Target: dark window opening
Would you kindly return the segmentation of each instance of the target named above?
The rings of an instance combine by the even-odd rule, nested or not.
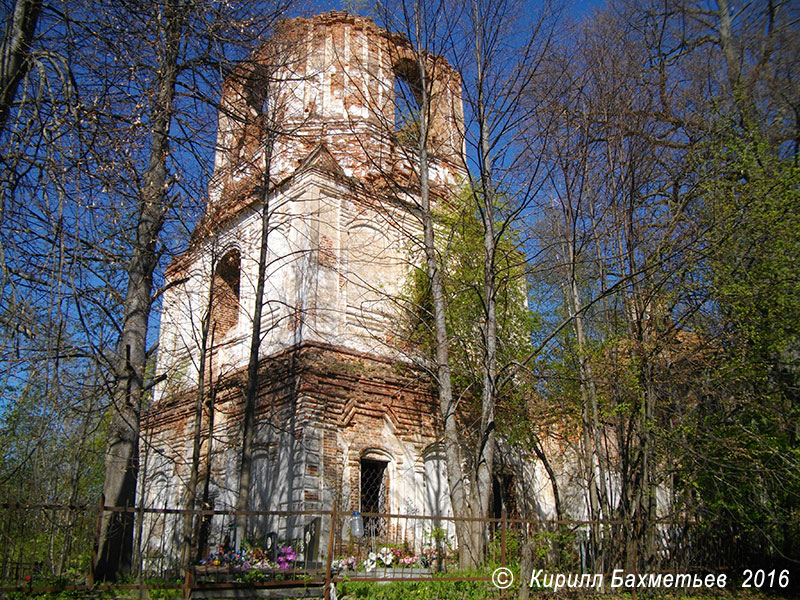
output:
[[[238,250],[231,250],[219,261],[216,267],[213,280],[212,318],[213,335],[218,339],[226,333],[238,323],[240,291],[240,254]]]
[[[411,144],[418,139],[419,131],[419,115],[422,102],[422,80],[418,66],[415,62],[409,59],[403,59],[394,66],[395,128],[401,140]]]
[[[234,145],[232,157],[235,162],[242,162],[241,169],[245,163],[250,164],[253,160],[255,154],[262,145],[270,129],[267,124],[275,121],[274,116],[269,113],[274,107],[274,90],[269,89],[273,80],[270,71],[260,64],[248,75],[239,80],[241,87],[241,94],[235,110],[231,113],[231,117],[236,121],[235,127],[239,132]]]
[[[386,474],[387,463],[383,461],[367,459],[362,459],[360,463],[361,478],[360,485],[360,507],[362,513],[387,513],[386,499],[387,497]],[[378,537],[385,536],[387,532],[385,518],[372,516],[365,516],[364,520],[365,536]]]
[[[507,518],[518,518],[518,507],[516,497],[514,477],[509,474],[497,474],[493,478],[492,518],[498,519],[502,518],[502,510],[505,508]]]
[[[268,68],[263,65],[258,65],[245,81],[244,97],[248,106],[260,115],[264,115],[268,114],[270,99],[271,88],[275,79],[273,72]]]

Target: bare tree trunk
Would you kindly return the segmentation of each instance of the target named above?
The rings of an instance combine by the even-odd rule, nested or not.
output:
[[[187,486],[187,500],[185,508],[189,510],[194,510],[197,504],[196,500],[199,475],[199,467],[201,456],[201,440],[203,413],[206,405],[205,395],[207,354],[208,354],[214,296],[216,261],[216,256],[212,254],[206,310],[202,317],[201,326],[200,352],[198,368],[197,387],[193,430],[192,434],[193,446],[189,480]],[[188,512],[184,514],[183,531],[182,568],[188,569],[192,556],[193,534],[195,530],[193,526],[194,514]],[[209,379],[214,376],[211,372]]]
[[[236,507],[236,511],[240,512],[248,510],[251,484],[253,446],[255,433],[255,412],[259,381],[258,376],[261,338],[262,334],[262,312],[264,304],[264,291],[265,287],[270,226],[270,207],[272,154],[275,140],[275,115],[268,115],[265,149],[265,162],[262,188],[261,227],[257,277],[252,326],[252,333],[247,371],[247,380],[244,401],[244,411],[239,483]],[[247,515],[237,513],[236,520],[238,542],[243,540],[246,533]],[[265,78],[266,98],[270,98],[269,78]]]
[[[452,508],[456,515],[470,514],[465,487],[459,432],[456,417],[456,404],[453,396],[447,331],[446,304],[439,259],[435,244],[435,231],[431,207],[429,169],[428,141],[431,111],[430,92],[431,88],[426,54],[417,48],[416,57],[420,77],[419,120],[419,135],[415,149],[420,188],[420,204],[423,229],[423,242],[427,272],[431,289],[434,324],[436,375],[440,415],[442,420],[445,456]],[[474,555],[471,546],[471,525],[459,520],[456,524],[456,533],[460,548],[460,563],[465,564],[466,557]],[[418,40],[422,38],[422,17],[420,3],[414,2],[414,24]]]
[[[577,312],[581,304],[576,282],[573,276],[568,285],[568,292],[570,296],[570,315],[573,320],[578,346],[578,356],[582,405],[581,416],[582,421],[583,465],[588,490],[589,506],[589,517],[591,521],[592,545],[595,562],[594,568],[602,572],[603,564],[603,535],[600,520],[607,516],[601,495],[600,487],[604,485],[604,479],[596,467],[597,447],[595,420],[596,412],[596,401],[592,371],[586,352],[582,316]]]
[[[572,193],[568,189],[563,208],[564,227],[562,243],[567,272],[563,287],[568,300],[569,315],[576,335],[580,382],[581,408],[582,462],[586,480],[592,537],[591,544],[596,569],[604,569],[604,546],[606,537],[601,520],[610,516],[606,491],[606,476],[604,462],[600,454],[599,437],[599,416],[596,387],[591,363],[587,351],[582,310],[582,302],[577,272],[578,255],[576,251],[577,233],[573,225],[577,219]]]
[[[554,502],[557,522],[561,522],[564,517],[564,510],[561,500],[557,477],[555,472],[540,441],[535,433],[531,432],[530,437],[530,443],[538,459],[541,461],[550,481],[554,498]]]
[[[210,492],[211,470],[213,447],[213,442],[215,411],[216,388],[212,385],[206,398],[206,404],[205,408],[208,427],[207,431],[205,465],[201,506],[205,510],[210,508]],[[204,557],[208,540],[210,521],[212,517],[203,515],[199,521],[197,527],[197,536],[198,541],[196,559],[199,561]],[[209,361],[209,372],[213,373],[213,353]],[[214,343],[212,331],[211,347]]]
[[[0,132],[4,131],[6,122],[13,104],[19,84],[30,68],[30,49],[38,20],[42,10],[42,0],[16,0],[13,12],[6,26],[0,48]]]
[[[427,154],[424,150],[420,155],[421,203],[422,205],[426,266],[431,288],[434,322],[436,373],[439,407],[444,433],[444,442],[445,456],[452,508],[456,515],[470,514],[465,490],[462,458],[460,447],[460,438],[456,418],[456,404],[453,397],[446,322],[446,306],[438,259],[434,244],[434,229],[430,206],[428,183]],[[456,529],[460,550],[459,556],[462,566],[472,564],[470,557],[475,554],[471,545],[471,525],[462,521],[456,521]]]
[[[479,300],[481,304],[481,417],[474,454],[474,471],[471,475],[470,500],[473,510],[471,517],[488,518],[493,495],[496,442],[495,414],[502,385],[497,376],[500,370],[502,340],[498,340],[498,296],[502,288],[525,285],[522,280],[514,281],[511,272],[501,275],[499,263],[505,258],[505,251],[498,255],[501,240],[515,228],[515,221],[536,195],[535,191],[543,181],[538,178],[539,165],[527,157],[523,161],[513,141],[521,139],[524,124],[532,115],[528,91],[538,73],[542,58],[546,55],[552,30],[547,3],[534,11],[533,20],[525,22],[520,31],[525,31],[514,44],[499,42],[505,31],[519,28],[516,11],[521,5],[480,0],[472,0],[464,15],[468,20],[465,58],[461,66],[475,126],[467,129],[478,132],[475,142],[478,181],[471,190],[483,229],[483,278]],[[487,539],[486,527],[474,521],[473,541],[476,552],[475,561],[481,561]],[[520,187],[518,177],[523,162],[529,182]]]
[[[495,443],[495,419],[497,360],[496,281],[495,265],[496,245],[494,196],[490,156],[489,126],[485,97],[487,80],[481,18],[477,2],[473,2],[473,14],[475,33],[475,46],[477,97],[476,115],[479,132],[478,144],[479,150],[480,190],[475,194],[477,207],[481,215],[484,233],[483,290],[483,359],[481,363],[481,417],[475,461],[475,484],[472,491],[473,517],[488,518],[492,492],[493,470]],[[476,566],[482,561],[486,537],[485,524],[477,521],[473,523],[473,562]]]
[[[139,430],[141,410],[145,392],[146,342],[151,305],[152,277],[158,261],[156,245],[166,213],[167,159],[169,152],[169,132],[173,114],[173,101],[178,73],[178,58],[183,27],[183,0],[170,0],[164,11],[164,53],[161,58],[155,103],[152,115],[152,142],[139,205],[139,217],[128,271],[128,285],[124,303],[124,318],[117,356],[117,379],[113,389],[112,415],[105,458],[105,476],[103,492],[108,505],[122,508],[135,506],[136,483],[139,467]],[[133,512],[105,512],[102,519],[96,561],[93,566],[95,581],[116,580],[118,573],[130,573],[133,545]]]

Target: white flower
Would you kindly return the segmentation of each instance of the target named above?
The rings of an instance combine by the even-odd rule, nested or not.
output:
[[[370,552],[367,559],[363,563],[367,572],[374,570],[376,566],[378,556],[374,552]]]
[[[394,558],[394,555],[389,547],[381,547],[379,557],[385,566],[390,566]]]

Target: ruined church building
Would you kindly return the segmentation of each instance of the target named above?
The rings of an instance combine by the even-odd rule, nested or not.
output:
[[[208,481],[208,504],[218,510],[233,510],[237,500],[246,373],[251,340],[264,202],[265,172],[269,164],[268,244],[250,503],[250,510],[304,511],[329,510],[335,500],[341,510],[436,515],[452,515],[439,436],[438,409],[433,381],[411,358],[415,350],[404,343],[400,302],[414,264],[422,265],[421,224],[413,211],[415,190],[403,138],[413,134],[412,102],[400,102],[400,95],[416,93],[416,58],[406,40],[379,28],[370,20],[335,11],[315,18],[286,21],[250,62],[241,65],[227,80],[222,95],[215,165],[205,214],[196,228],[190,248],[169,266],[162,310],[157,371],[168,376],[157,390],[143,429],[141,490],[148,508],[184,508],[192,457],[201,347],[206,346],[204,392],[213,396],[213,435],[209,436],[209,412],[202,422],[198,497]],[[465,180],[461,78],[443,59],[432,59],[431,183],[434,190],[457,189]],[[245,537],[256,540],[271,530],[284,540],[297,538],[307,519],[276,519],[251,517]],[[179,546],[179,531],[160,515],[146,520],[150,550],[171,553]],[[212,547],[229,533],[234,519],[220,514],[213,519],[209,543]],[[521,482],[507,483],[505,496],[521,496]],[[210,300],[211,319],[204,344],[202,323]],[[535,497],[549,494],[546,479],[540,475]],[[393,537],[412,541],[417,532],[392,531]]]

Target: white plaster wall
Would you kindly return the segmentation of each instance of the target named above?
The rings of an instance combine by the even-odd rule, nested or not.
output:
[[[450,490],[447,475],[446,463],[444,454],[440,448],[435,447],[428,450],[424,456],[424,514],[434,516],[453,517],[453,511],[450,496]],[[456,542],[455,525],[453,521],[433,519],[425,522],[425,528],[424,535],[427,546],[433,546],[430,542],[437,531],[443,531],[448,542],[454,546]]]

